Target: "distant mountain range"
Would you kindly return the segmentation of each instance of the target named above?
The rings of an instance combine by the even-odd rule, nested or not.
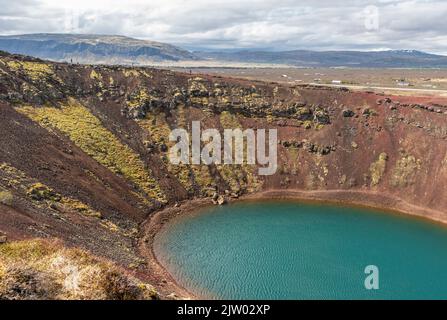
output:
[[[130,64],[132,63],[141,64],[164,61],[196,60],[198,58],[186,50],[168,44],[151,41],[135,39],[123,36],[93,35],[63,34],[27,34],[29,35],[5,36],[0,36],[0,50],[42,58],[57,61],[70,61],[84,63]]]
[[[293,51],[274,52],[260,51],[217,52],[195,52],[196,55],[203,59],[209,59],[233,62],[283,64],[296,66],[311,67],[353,67],[398,68],[447,68],[447,57],[413,50],[401,50],[379,51],[364,52],[360,51],[319,51],[295,50]]]
[[[27,34],[29,35],[0,36],[0,50],[56,61],[70,61],[82,63],[101,64],[131,64],[146,65],[159,63],[181,65],[183,62],[196,65],[210,66],[217,65],[222,66],[240,64],[254,64],[287,65],[299,67],[359,67],[382,68],[447,68],[447,56],[436,55],[413,50],[372,51],[368,52],[356,51],[317,51],[301,50],[274,52],[268,51],[255,51],[251,50],[237,51],[191,52],[173,45],[158,42],[136,39],[123,36],[66,34]]]

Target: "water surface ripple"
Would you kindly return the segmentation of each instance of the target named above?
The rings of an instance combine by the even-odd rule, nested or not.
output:
[[[447,228],[421,220],[363,209],[324,205],[305,204],[285,201],[271,201],[256,203],[239,203],[226,206],[209,208],[204,212],[175,220],[157,235],[154,246],[157,256],[179,283],[196,294],[208,297],[235,299],[447,299]],[[368,264],[380,267],[379,290],[366,290],[364,286],[364,269]]]

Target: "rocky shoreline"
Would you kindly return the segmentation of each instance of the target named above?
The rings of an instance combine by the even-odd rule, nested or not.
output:
[[[155,254],[153,246],[156,235],[160,232],[165,225],[174,219],[180,216],[190,214],[198,210],[212,205],[209,199],[199,199],[187,200],[180,204],[180,205],[168,207],[156,212],[148,218],[146,222],[142,224],[141,230],[142,236],[138,244],[138,248],[141,254],[148,262],[147,266],[148,268],[147,273],[150,273],[155,279],[155,284],[165,295],[166,299],[194,299],[198,297],[179,284],[159,261]]]

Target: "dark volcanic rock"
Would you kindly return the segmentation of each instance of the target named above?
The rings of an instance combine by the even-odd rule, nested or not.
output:
[[[352,110],[348,109],[344,109],[342,112],[343,117],[353,117],[355,114]]]

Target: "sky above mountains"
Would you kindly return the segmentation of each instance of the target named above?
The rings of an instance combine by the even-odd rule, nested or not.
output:
[[[116,34],[157,41],[172,43],[192,50],[245,48],[254,49],[283,50],[303,49],[316,50],[362,50],[413,49],[447,55],[447,0],[380,0],[372,1],[354,0],[336,1],[320,0],[310,1],[276,0],[216,0],[212,1],[198,0],[94,0],[61,1],[55,0],[0,0],[0,34],[5,35],[42,32],[59,33],[79,33]]]

